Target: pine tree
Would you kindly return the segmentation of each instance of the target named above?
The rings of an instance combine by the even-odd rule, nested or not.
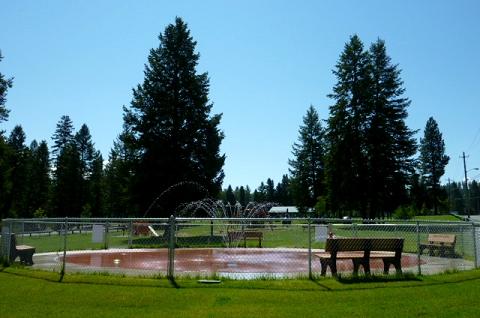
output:
[[[28,192],[29,196],[28,204],[28,213],[29,217],[32,217],[36,211],[40,209],[47,213],[51,180],[50,179],[50,163],[48,147],[46,141],[42,141],[39,145],[34,139],[30,146],[30,156],[29,171],[30,171]]]
[[[281,182],[277,184],[275,192],[276,193],[276,197],[274,201],[279,203],[281,205],[285,206],[289,206],[293,204],[290,192],[290,180],[287,174],[286,174],[282,176],[282,180]]]
[[[53,215],[57,217],[63,216],[76,217],[80,217],[82,213],[83,203],[82,193],[83,189],[83,180],[81,167],[81,163],[78,150],[75,143],[70,143],[64,147],[58,155],[56,162],[56,168],[54,173],[53,192],[52,201],[53,199]]]
[[[292,191],[295,204],[302,209],[313,207],[319,196],[323,194],[324,168],[324,132],[321,126],[319,116],[316,110],[311,105],[303,119],[303,126],[300,126],[299,133],[298,143],[294,143],[292,152],[294,159],[288,161],[291,167],[290,172],[292,176]]]
[[[108,162],[105,169],[105,216],[123,217],[134,216],[133,212],[131,196],[132,164],[135,155],[129,152],[130,147],[125,147],[125,142],[131,139],[126,135],[120,135],[114,143],[114,145],[110,153]]]
[[[226,191],[226,203],[227,203],[233,206],[236,204],[236,199],[232,189],[231,185],[229,185]]]
[[[370,47],[369,51],[365,51],[361,40],[355,35],[347,43],[333,72],[338,79],[329,97],[335,100],[335,104],[330,107],[330,116],[328,120],[327,139],[326,181],[328,189],[328,205],[334,211],[352,213],[358,212],[362,217],[369,218],[384,216],[385,212],[390,213],[398,206],[407,202],[407,186],[414,168],[413,156],[416,150],[416,144],[413,138],[414,131],[409,130],[405,123],[410,102],[404,95],[403,83],[396,65],[392,65],[383,41],[379,40]]]
[[[274,202],[275,198],[275,188],[274,181],[270,178],[268,178],[266,182],[265,192],[266,195],[265,200],[268,202]]]
[[[239,189],[239,197],[238,195],[239,200],[238,200],[242,207],[247,207],[245,206],[249,203],[248,202],[246,198],[246,192],[244,187],[242,185]]]
[[[212,106],[208,99],[209,81],[207,73],[197,74],[196,67],[200,56],[195,51],[196,42],[192,38],[186,24],[178,17],[173,24],[169,25],[159,37],[160,43],[159,47],[151,50],[145,70],[145,81],[133,91],[133,98],[130,108],[124,107],[124,116],[125,126],[131,131],[134,142],[127,145],[139,155],[134,165],[135,179],[133,200],[142,214],[158,195],[171,186],[183,181],[191,181],[196,182],[208,190],[213,198],[220,190],[224,175],[222,168],[226,157],[220,154],[220,145],[224,134],[218,128],[222,115],[209,116]],[[171,215],[178,204],[195,198],[195,192],[184,189],[175,197],[170,196],[169,202],[160,202],[151,212],[163,216]]]
[[[370,79],[368,65],[368,54],[364,53],[363,44],[358,36],[354,35],[346,45],[333,72],[338,81],[333,88],[333,93],[328,95],[336,103],[330,107],[330,115],[327,122],[326,143],[327,150],[326,163],[326,178],[328,202],[329,207],[340,216],[345,212],[350,214],[354,211],[366,211],[364,204],[366,178],[366,155],[363,149],[361,137],[364,128],[362,124],[366,121],[364,108],[368,105],[369,97],[365,89],[370,85]]]
[[[56,130],[52,138],[54,142],[52,153],[55,157],[55,164],[53,185],[52,192],[52,210],[53,216],[67,216],[80,217],[83,205],[84,183],[82,164],[79,151],[73,133],[73,124],[68,115],[63,115],[57,125]]]
[[[105,185],[104,181],[103,158],[99,151],[95,151],[92,156],[92,160],[90,166],[90,174],[88,180],[88,198],[87,203],[91,209],[92,216],[105,216]]]
[[[92,163],[94,159],[95,150],[91,135],[88,126],[85,124],[83,124],[78,132],[76,133],[74,138],[77,145],[77,149],[78,149],[82,166],[83,175],[84,175],[86,179],[91,172],[92,168]]]
[[[366,147],[368,155],[368,181],[367,185],[368,195],[367,213],[373,217],[382,216],[384,212],[390,213],[399,206],[404,204],[408,201],[407,186],[414,172],[415,164],[412,157],[416,151],[416,142],[414,138],[415,131],[410,130],[406,125],[405,121],[408,115],[407,109],[410,104],[410,100],[404,96],[403,82],[400,77],[401,70],[391,63],[391,58],[387,55],[384,41],[379,39],[369,48],[369,56],[371,76],[371,84],[368,89],[371,100],[367,115],[366,130]]]
[[[437,123],[432,116],[427,121],[424,132],[424,136],[420,141],[420,155],[419,159],[422,173],[427,185],[430,189],[434,208],[434,213],[438,214],[438,192],[440,188],[440,179],[445,172],[445,168],[449,161],[449,157],[445,153],[445,144]]]
[[[13,80],[12,78],[8,79],[7,80],[1,72],[0,74],[0,123],[7,120],[9,115],[9,111],[6,107],[6,97],[8,89],[12,87]],[[0,62],[2,61],[3,57],[0,50]],[[0,129],[0,135],[2,135],[2,131]]]
[[[25,144],[26,136],[21,126],[17,124],[12,131],[8,139],[8,144],[13,151],[10,164],[12,168],[11,172],[12,184],[9,208],[10,210],[9,214],[13,216],[23,217],[27,217],[28,195],[28,174],[29,176],[28,165],[29,151]]]
[[[57,122],[56,130],[52,138],[54,142],[54,146],[52,148],[52,155],[56,158],[66,146],[70,144],[74,141],[74,137],[73,133],[74,129],[73,127],[73,123],[68,115],[63,115],[58,123]]]
[[[0,218],[11,216],[7,214],[9,209],[11,191],[12,187],[12,182],[11,175],[12,171],[11,160],[11,156],[13,156],[12,150],[8,145],[5,139],[4,130],[0,129]],[[6,97],[8,89],[12,87],[13,79],[6,79],[2,73],[0,73],[0,124],[4,121],[8,120],[9,111],[6,107]],[[0,50],[0,63],[3,58]]]

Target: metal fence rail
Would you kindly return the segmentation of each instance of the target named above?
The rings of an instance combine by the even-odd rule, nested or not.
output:
[[[2,221],[2,238],[0,242],[1,257],[9,262],[19,261],[10,240],[14,234],[17,245],[27,245],[35,248],[33,259],[35,268],[65,272],[111,273],[124,275],[149,276],[231,277],[237,279],[246,279],[262,277],[311,277],[321,274],[321,254],[324,258],[327,239],[332,237],[340,239],[353,238],[348,242],[369,242],[373,239],[401,238],[403,243],[401,265],[403,271],[419,274],[432,274],[449,270],[464,270],[480,266],[480,227],[473,223],[463,222],[402,222],[386,220],[290,219],[260,218],[172,218],[146,218],[142,219],[94,218],[6,219]],[[352,274],[354,259],[338,257],[335,264],[341,274]],[[384,273],[382,260],[372,250],[370,263],[371,273]],[[349,254],[360,252],[347,247]]]

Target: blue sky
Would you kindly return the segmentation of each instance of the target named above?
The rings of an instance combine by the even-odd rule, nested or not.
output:
[[[328,107],[333,103],[326,96],[331,90],[335,80],[331,72],[345,44],[352,34],[358,34],[366,46],[378,38],[385,39],[389,55],[401,69],[407,96],[412,100],[407,123],[410,128],[422,131],[428,118],[434,116],[444,136],[447,152],[451,159],[443,179],[462,180],[463,164],[459,157],[464,150],[469,156],[467,163],[468,168],[480,167],[480,41],[480,1],[470,1],[244,1],[2,1],[0,5],[0,49],[5,58],[0,64],[0,73],[14,77],[14,87],[9,91],[7,105],[11,112],[9,121],[0,125],[9,132],[17,124],[21,124],[27,135],[27,141],[45,139],[50,143],[56,124],[63,114],[69,115],[78,130],[83,122],[89,126],[96,147],[107,158],[112,144],[122,127],[122,105],[129,105],[132,96],[131,89],[143,81],[143,70],[150,49],[158,46],[158,34],[179,15],[187,22],[201,55],[198,71],[208,71],[210,79],[210,99],[214,104],[213,113],[223,113],[221,127],[225,134],[222,150],[227,155],[224,186],[249,185],[254,188],[270,177],[277,183],[288,170],[288,161],[304,115],[310,104],[314,105],[323,120],[328,117]],[[480,179],[479,171],[471,171],[469,176]]]

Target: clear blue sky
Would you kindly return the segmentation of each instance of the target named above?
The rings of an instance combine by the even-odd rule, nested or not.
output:
[[[309,105],[314,105],[323,119],[328,118],[328,106],[333,103],[326,96],[332,89],[334,78],[331,72],[345,44],[352,34],[358,34],[367,46],[378,38],[386,40],[388,52],[401,69],[407,96],[412,100],[407,123],[411,129],[420,129],[419,138],[429,116],[435,117],[443,134],[450,161],[444,179],[462,180],[463,164],[459,157],[464,150],[470,156],[467,160],[468,168],[480,167],[480,1],[465,1],[237,1],[10,1],[2,0],[0,6],[0,48],[5,58],[0,64],[0,73],[14,77],[14,86],[9,92],[7,105],[11,112],[10,120],[0,127],[9,131],[17,124],[22,124],[28,141],[45,139],[50,143],[56,124],[62,115],[69,114],[77,130],[85,122],[89,127],[96,146],[106,158],[114,140],[122,129],[122,106],[130,104],[132,88],[143,81],[143,70],[150,48],[158,46],[158,34],[179,15],[188,23],[200,54],[199,71],[208,71],[211,85],[210,98],[214,105],[213,113],[223,113],[221,127],[226,135],[221,149],[227,155],[224,186],[250,185],[253,189],[269,177],[278,182],[283,174],[287,173],[292,144],[297,140],[299,126]],[[470,176],[480,178],[479,171],[471,171]]]

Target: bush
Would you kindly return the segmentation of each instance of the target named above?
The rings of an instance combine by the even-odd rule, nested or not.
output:
[[[400,206],[395,210],[393,214],[393,218],[405,220],[413,218],[415,216],[415,212],[413,208],[410,206]]]

